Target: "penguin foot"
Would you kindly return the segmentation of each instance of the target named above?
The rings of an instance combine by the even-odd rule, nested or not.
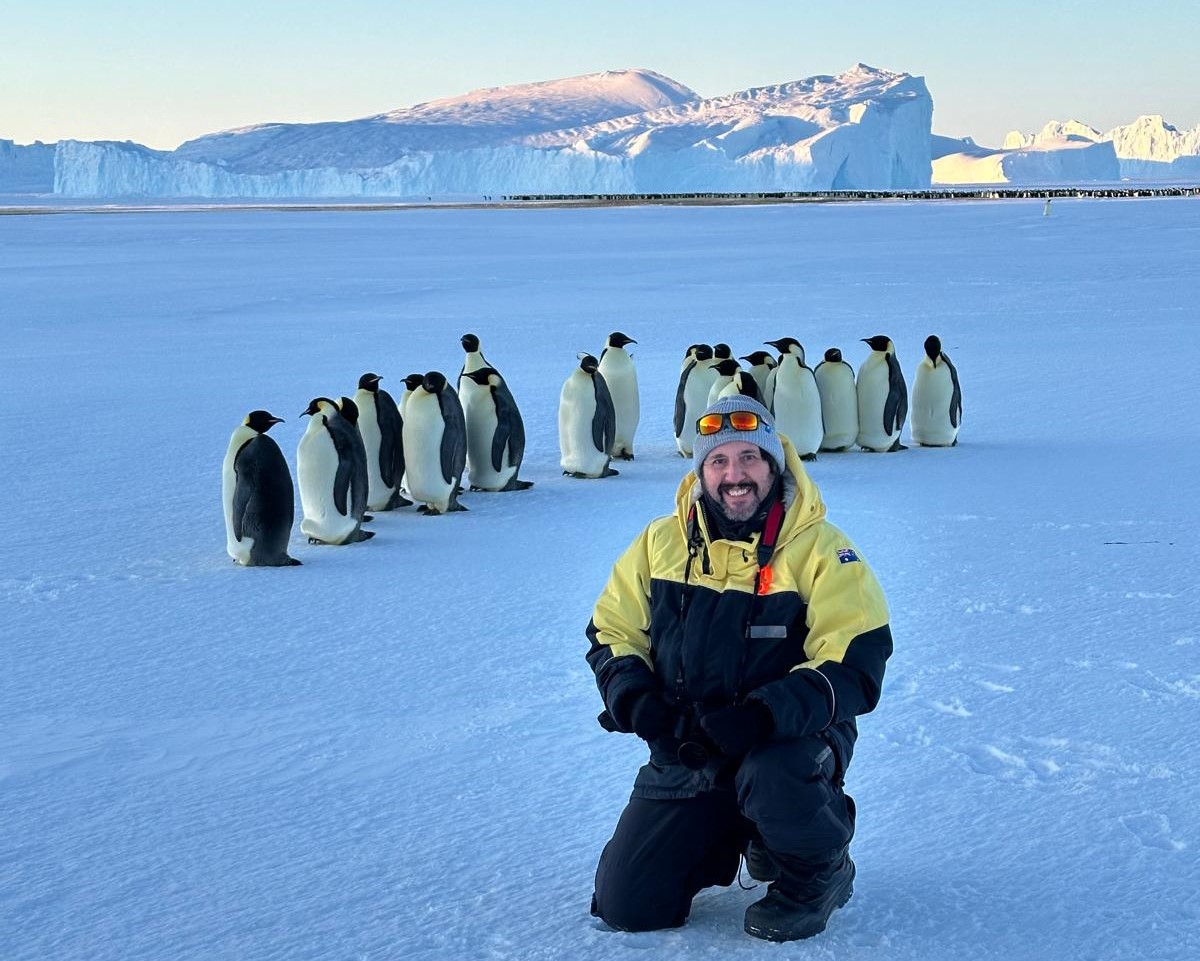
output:
[[[621,451],[613,454],[613,456],[621,460],[628,461],[632,461],[635,459],[633,453],[629,451]]]
[[[330,543],[309,535],[308,540],[309,545],[327,545]]]
[[[441,512],[427,504],[422,504],[417,509],[418,513],[428,516],[435,516],[440,515]]]
[[[814,451],[800,456],[801,461],[806,462],[811,462],[817,460],[817,455]]]
[[[411,505],[412,501],[407,499],[396,490],[391,495],[386,505],[382,510],[389,511],[402,507]]]

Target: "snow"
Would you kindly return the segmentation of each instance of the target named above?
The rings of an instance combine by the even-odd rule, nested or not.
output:
[[[623,71],[482,91],[359,120],[305,125],[270,124],[209,135],[167,153],[128,143],[60,141],[55,161],[55,194],[72,197],[424,197],[456,195],[567,194],[918,188],[929,186],[929,134],[933,105],[923,79],[859,64],[839,76],[821,76],[705,100],[681,84],[648,70]]]
[[[222,210],[0,217],[0,302],[5,303],[6,480],[14,506],[0,553],[6,660],[0,676],[0,921],[6,961],[539,958],[758,958],[779,952],[741,933],[742,912],[764,889],[703,892],[683,930],[633,935],[606,932],[587,913],[593,870],[645,753],[634,738],[601,732],[583,630],[612,561],[649,518],[667,511],[684,470],[669,426],[680,359],[690,342],[726,340],[739,356],[778,336],[798,336],[811,357],[836,344],[857,368],[874,333],[891,336],[910,383],[926,336],[936,331],[961,374],[966,410],[958,448],[824,455],[810,467],[831,512],[881,576],[897,643],[878,710],[865,718],[848,785],[859,804],[856,895],[820,938],[782,953],[842,961],[1192,959],[1200,949],[1196,713],[1200,691],[1195,400],[1193,307],[1200,295],[1200,213],[1192,200],[1060,201],[1025,201],[657,208],[328,211]],[[271,431],[293,466],[310,398],[351,392],[362,371],[377,370],[392,391],[411,370],[457,371],[467,330],[510,383],[527,425],[526,493],[462,495],[468,513],[425,519],[409,509],[376,517],[374,540],[347,547],[310,547],[295,528],[291,548],[302,568],[239,569],[226,557],[219,488],[227,439],[248,410],[262,406],[288,420]],[[633,336],[643,403],[636,458],[616,478],[581,482],[560,476],[555,428],[558,393],[580,350],[596,352],[614,328]]]

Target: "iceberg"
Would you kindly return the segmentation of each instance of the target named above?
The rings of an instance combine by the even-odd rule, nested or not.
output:
[[[61,141],[54,157],[54,193],[75,198],[378,198],[722,192],[766,192],[844,189],[917,189],[929,186],[932,100],[922,78],[859,64],[839,76],[820,76],[704,100],[684,85],[649,70],[614,71],[549,82],[488,89],[357,120],[311,124],[266,124],[206,135],[170,151],[152,150],[133,143]]]

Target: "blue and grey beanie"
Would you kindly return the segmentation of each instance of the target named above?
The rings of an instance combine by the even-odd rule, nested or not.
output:
[[[717,400],[705,410],[703,414],[714,413],[727,414],[734,411],[748,411],[758,414],[760,421],[758,429],[753,431],[736,431],[726,423],[718,433],[710,435],[700,435],[697,431],[693,445],[694,469],[697,477],[701,477],[701,468],[705,459],[714,448],[732,441],[745,441],[759,446],[774,462],[777,471],[782,471],[785,463],[785,453],[771,415],[761,403],[745,395],[730,395]]]

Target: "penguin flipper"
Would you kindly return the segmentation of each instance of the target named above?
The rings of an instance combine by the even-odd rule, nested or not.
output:
[[[502,381],[493,391],[493,396],[497,419],[497,429],[493,438],[491,457],[493,470],[499,473],[504,469],[504,451],[507,446],[510,466],[519,466],[522,460],[525,446],[525,436],[522,418],[510,390]]]
[[[883,408],[883,430],[888,434],[900,431],[907,416],[907,389],[899,363],[890,352],[887,357],[889,391]]]
[[[466,428],[465,415],[456,393],[447,387],[440,391],[438,395],[439,406],[443,417],[444,429],[440,450],[440,465],[444,481],[457,487],[461,479],[466,460]]]
[[[948,368],[951,376],[952,386],[952,394],[949,413],[951,425],[957,429],[960,425],[962,410],[962,400],[961,389],[956,369],[947,356],[943,353],[941,358]]]
[[[350,516],[350,507],[351,485],[355,471],[355,450],[346,430],[350,425],[345,421],[340,425],[331,424],[328,415],[321,415],[324,419],[326,429],[332,440],[338,459],[338,465],[335,472],[332,494],[336,510],[343,516]]]
[[[682,371],[679,381],[675,400],[674,419],[674,432],[676,437],[682,436],[686,414],[685,390],[689,375],[696,365],[696,361],[692,361]]]
[[[615,438],[615,409],[608,386],[602,375],[597,372],[593,377],[596,406],[592,422],[592,436],[595,449],[610,454]]]
[[[240,542],[243,538],[244,532],[243,527],[246,511],[253,494],[253,485],[247,471],[248,459],[243,459],[243,455],[254,441],[253,437],[242,445],[236,453],[233,466],[236,480],[232,503],[232,517],[233,529],[236,540]]]

